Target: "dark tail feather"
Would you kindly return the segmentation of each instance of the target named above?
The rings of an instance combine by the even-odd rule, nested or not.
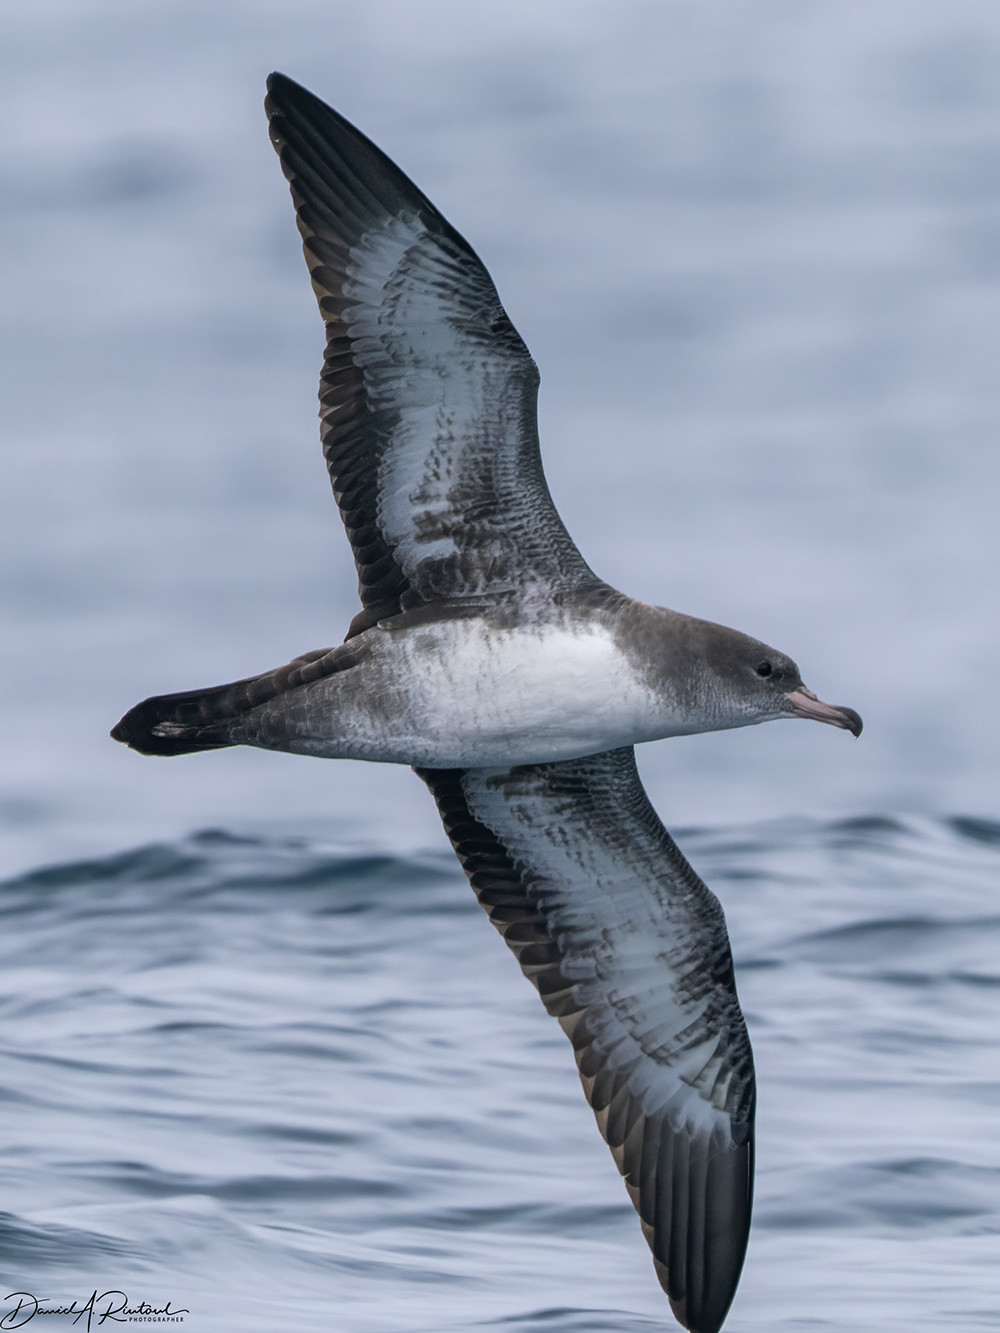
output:
[[[358,650],[349,653],[347,644],[337,649],[324,649],[309,653],[276,670],[233,683],[206,689],[152,697],[133,707],[112,730],[111,737],[146,755],[175,755],[228,747],[241,742],[233,737],[233,723],[244,713],[285,691],[351,665],[358,658]]]
[[[113,738],[146,755],[175,755],[230,746],[235,743],[229,735],[231,721],[246,709],[247,703],[241,707],[235,695],[237,691],[245,692],[252,680],[207,689],[148,698],[128,711],[111,732]]]

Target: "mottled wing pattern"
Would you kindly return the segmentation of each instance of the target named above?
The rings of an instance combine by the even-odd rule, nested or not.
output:
[[[583,1086],[641,1219],[661,1283],[681,1324],[697,1333],[717,1333],[735,1294],[747,1242],[752,1205],[755,1086],[751,1048],[735,990],[731,953],[721,907],[682,856],[654,812],[641,785],[631,749],[621,749],[578,760],[504,770],[417,770],[436,798],[443,822],[481,904],[573,1044]]]
[[[320,392],[323,445],[338,504],[355,554],[364,611],[351,627],[354,633],[387,616],[432,603],[527,591],[536,580],[555,591],[593,578],[555,511],[541,469],[536,423],[537,368],[500,304],[492,279],[470,246],[390,160],[341,116],[294,82],[277,73],[268,80],[267,110],[272,138],[291,188],[307,261],[328,335]]]

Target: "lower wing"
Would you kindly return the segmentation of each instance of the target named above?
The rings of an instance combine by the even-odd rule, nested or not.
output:
[[[736,1291],[747,1243],[752,1207],[755,1086],[751,1049],[734,984],[732,960],[722,908],[676,847],[645,796],[630,747],[577,760],[500,770],[416,770],[436,799],[447,832],[480,902],[574,1046],[583,1087],[636,1207],[663,1288],[680,1323],[695,1333],[718,1333]]]

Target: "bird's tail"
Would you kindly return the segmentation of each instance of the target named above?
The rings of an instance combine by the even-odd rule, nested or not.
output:
[[[129,710],[111,732],[113,738],[146,755],[175,755],[230,746],[236,743],[231,737],[231,722],[249,706],[244,700],[254,679],[207,689],[150,697]]]
[[[340,659],[345,658],[344,646],[339,650],[324,649],[309,653],[278,669],[236,682],[215,687],[148,698],[128,711],[111,732],[111,737],[146,755],[176,755],[228,747],[240,743],[238,723],[244,714],[289,689],[343,668]]]

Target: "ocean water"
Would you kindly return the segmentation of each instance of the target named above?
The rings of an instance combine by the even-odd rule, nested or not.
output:
[[[313,838],[240,837],[216,829],[104,858],[31,871],[2,885],[3,1069],[3,1278],[10,1288],[65,1301],[113,1288],[158,1307],[186,1308],[185,1326],[209,1330],[512,1330],[608,1333],[666,1327],[672,1322],[630,1205],[580,1091],[569,1045],[543,1009],[447,855],[405,857]],[[996,1328],[1000,1303],[1000,1174],[995,1137],[1000,1071],[1000,823],[866,818],[685,830],[682,845],[725,899],[760,1082],[758,1197],[747,1267],[728,1326],[740,1330]]]
[[[480,1329],[605,1333],[672,1326],[634,1216],[580,1092],[568,1046],[471,899],[424,790],[407,771],[236,750],[169,761],[142,760],[106,737],[121,712],[146,695],[240,678],[339,639],[355,608],[354,576],[319,454],[314,406],[322,336],[261,105],[266,72],[278,67],[339,107],[391,153],[479,250],[541,368],[544,462],[558,506],[594,569],[631,594],[740,627],[792,654],[819,697],[860,709],[863,737],[796,723],[643,746],[639,762],[655,806],[726,908],[760,1077],[758,1202],[747,1267],[727,1329],[933,1330],[1000,1327],[998,952],[1000,583],[1000,8],[985,0],[514,0],[493,8],[450,0],[215,0],[37,0],[0,9],[5,138],[0,146],[0,911],[4,912],[0,1066],[0,1290],[81,1302],[95,1289],[186,1309],[189,1329],[401,1333]]]

